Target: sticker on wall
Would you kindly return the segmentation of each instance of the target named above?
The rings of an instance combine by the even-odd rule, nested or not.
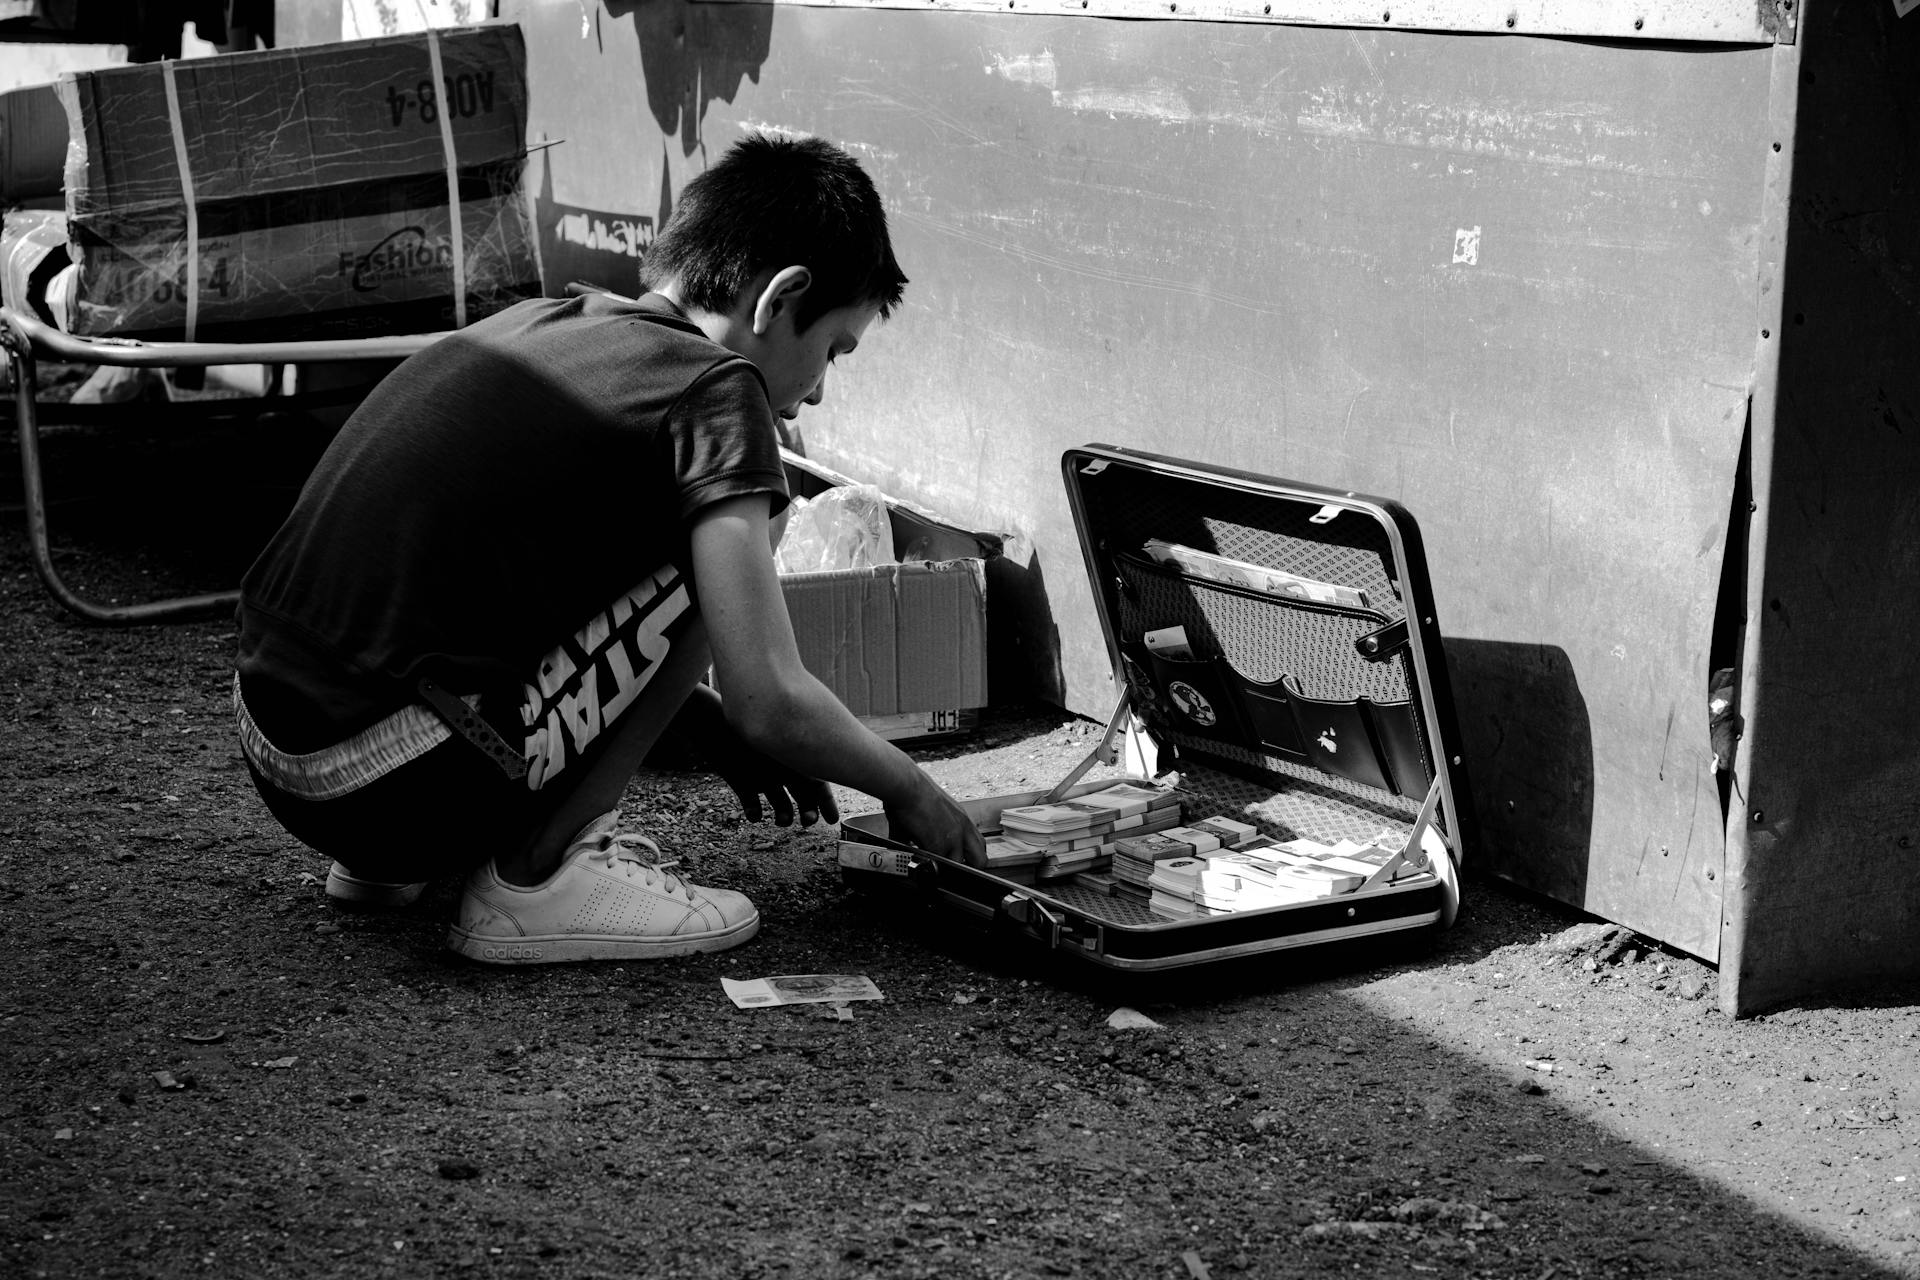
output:
[[[1456,229],[1452,261],[1454,264],[1477,265],[1481,234],[1481,226],[1476,227]]]

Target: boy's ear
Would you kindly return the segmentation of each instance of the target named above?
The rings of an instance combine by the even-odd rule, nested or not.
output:
[[[811,284],[811,271],[804,266],[794,265],[779,269],[771,277],[755,299],[752,320],[752,332],[763,337],[770,328],[775,318],[785,310],[797,308],[801,296]]]

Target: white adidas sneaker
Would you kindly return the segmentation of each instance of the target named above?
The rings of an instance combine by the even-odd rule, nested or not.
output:
[[[587,825],[573,839],[554,874],[539,886],[521,887],[501,881],[490,861],[469,877],[448,940],[450,948],[469,958],[494,964],[538,964],[603,959],[620,960],[657,958],[723,950],[748,941],[757,933],[761,919],[755,906],[740,892],[696,886],[671,873],[672,862],[660,863],[658,847],[646,837],[618,831],[619,813],[610,811]]]

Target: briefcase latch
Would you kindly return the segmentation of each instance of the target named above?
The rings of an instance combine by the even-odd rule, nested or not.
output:
[[[1058,947],[1061,939],[1062,920],[1060,916],[1044,904],[1020,893],[1009,893],[1003,897],[996,908],[995,917],[996,923],[1006,927],[1020,928],[1044,940],[1052,947]]]

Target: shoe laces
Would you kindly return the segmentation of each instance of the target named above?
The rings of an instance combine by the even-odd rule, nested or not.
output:
[[[658,887],[668,894],[680,896],[691,903],[693,896],[689,885],[670,870],[678,866],[678,859],[661,861],[659,847],[651,838],[632,832],[614,832],[603,836],[605,844],[587,855],[590,860],[598,862],[610,869],[617,869],[629,878],[639,877],[642,883],[649,888]],[[643,845],[652,858],[644,857],[637,851]]]

